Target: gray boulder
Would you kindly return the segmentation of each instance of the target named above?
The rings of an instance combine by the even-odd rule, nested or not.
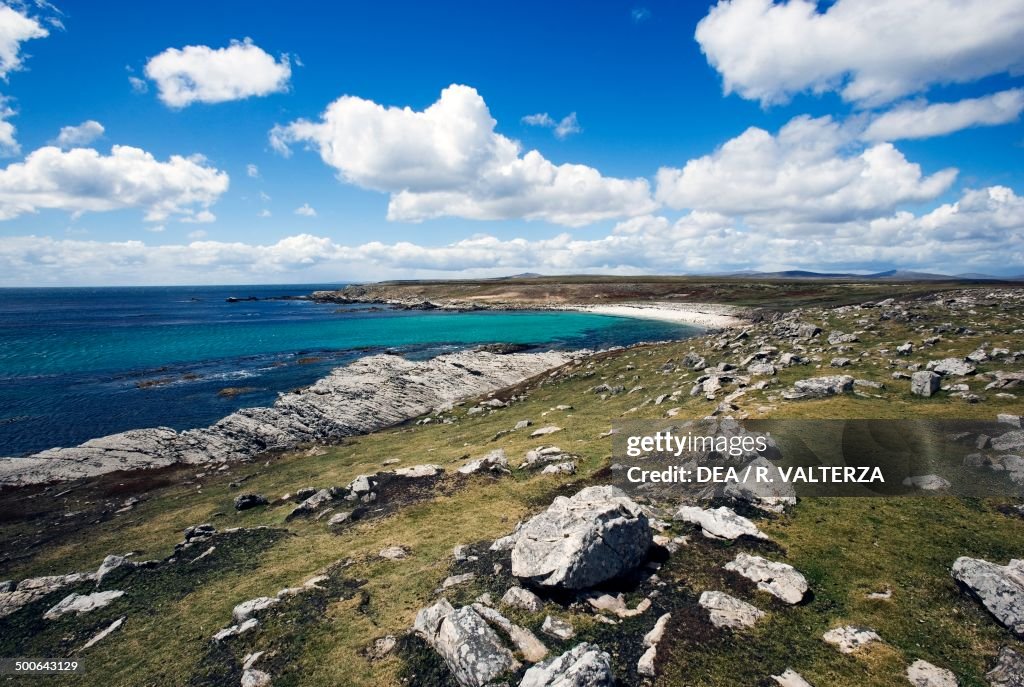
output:
[[[996,664],[986,675],[990,687],[1024,687],[1024,655],[1005,645],[1000,651]]]
[[[572,589],[583,589],[615,577],[637,566],[644,558],[652,542],[652,535],[647,518],[640,507],[621,490],[612,486],[597,486],[584,489],[571,498],[557,497],[548,509],[528,521],[520,530],[511,554],[512,574],[540,585]]]
[[[941,376],[935,372],[927,371],[916,371],[911,376],[911,394],[924,397],[930,397],[939,390],[941,381]]]
[[[442,657],[458,683],[464,687],[483,687],[508,672],[517,670],[520,665],[495,632],[481,616],[469,605],[455,610],[445,598],[435,605],[421,610],[417,615],[413,629]]]
[[[997,451],[1007,451],[1016,450],[1024,448],[1024,431],[1016,430],[1005,433],[991,440],[991,447]]]
[[[502,604],[534,612],[540,611],[544,604],[537,595],[530,591],[517,586],[508,589],[501,599]]]
[[[1024,636],[1024,560],[1013,559],[1005,567],[983,560],[960,556],[955,562],[952,569],[952,577],[973,596],[1003,625],[1019,636]]]
[[[795,382],[793,389],[783,394],[784,398],[791,400],[810,398],[823,398],[851,392],[853,388],[854,378],[848,375],[832,375],[805,379]]]
[[[600,650],[597,646],[586,643],[582,643],[559,656],[537,664],[526,671],[518,687],[612,687],[615,683],[609,654]]]
[[[264,495],[248,493],[246,494],[241,494],[234,499],[234,508],[239,511],[245,510],[256,507],[266,505],[270,502],[268,500]]]

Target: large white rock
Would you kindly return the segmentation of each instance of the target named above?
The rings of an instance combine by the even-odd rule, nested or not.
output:
[[[808,589],[805,577],[789,564],[767,560],[763,557],[740,553],[733,561],[725,565],[725,569],[739,574],[757,583],[758,588],[771,594],[788,604],[797,604],[802,600]]]
[[[710,538],[734,540],[742,536],[748,536],[761,539],[768,539],[752,521],[735,513],[732,509],[723,506],[716,509],[704,509],[693,506],[683,506],[676,512],[673,519],[677,521],[692,523],[700,526],[703,535]]]
[[[465,687],[483,687],[507,672],[517,670],[520,665],[495,632],[481,616],[469,605],[455,610],[446,599],[441,599],[436,605],[421,610],[417,615],[413,628],[443,659],[459,684]]]
[[[709,611],[710,620],[713,625],[720,628],[725,627],[735,629],[741,629],[753,627],[759,619],[764,617],[764,612],[750,604],[719,591],[704,591],[698,601],[699,605]]]
[[[960,556],[955,562],[952,569],[953,578],[977,598],[998,621],[1019,636],[1024,636],[1024,560],[1013,559],[1005,567],[983,560]]]
[[[548,509],[528,521],[519,531],[511,556],[512,575],[531,580],[537,584],[568,589],[583,589],[615,577],[637,566],[644,558],[653,539],[647,518],[640,506],[614,486],[597,486],[584,489],[571,498],[557,497]]]
[[[537,664],[526,671],[518,687],[612,687],[615,683],[609,655],[592,644],[582,643],[559,656]]]

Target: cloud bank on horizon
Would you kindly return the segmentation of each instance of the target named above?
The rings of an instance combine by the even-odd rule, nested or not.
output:
[[[150,140],[152,151],[136,143],[145,124],[115,127],[90,117],[65,122],[38,147],[0,168],[0,285],[302,281],[450,275],[494,276],[516,272],[707,273],[746,269],[878,270],[891,266],[958,273],[1024,274],[1024,198],[1001,173],[963,172],[971,157],[936,160],[927,142],[977,128],[1008,129],[1019,138],[1024,99],[1024,9],[1018,0],[906,0],[896,3],[839,0],[823,8],[808,0],[721,0],[689,28],[705,67],[720,77],[721,98],[741,109],[748,100],[768,119],[780,108],[813,104],[815,114],[795,112],[785,121],[751,123],[686,160],[647,154],[644,174],[608,174],[600,167],[627,168],[586,141],[575,110],[560,119],[532,108],[503,124],[474,85],[452,82],[422,106],[343,93],[300,116],[313,101],[297,99],[303,83],[292,70],[334,69],[263,49],[254,39],[226,37],[222,44],[162,48],[129,74],[131,98],[153,98],[177,124],[176,135]],[[75,30],[73,23],[17,5],[0,4],[0,76],[8,85],[33,78],[25,45],[41,46]],[[256,111],[263,133],[212,141],[216,156],[192,151],[188,117],[213,117],[230,102],[246,109],[277,98],[278,103]],[[215,234],[222,223],[276,222],[267,170],[280,166],[304,194],[279,212],[282,224],[256,237],[247,229],[234,239]],[[17,158],[23,153],[15,122],[35,106],[32,97],[0,95],[0,153]],[[98,214],[127,226],[116,240],[70,236],[82,218]],[[341,218],[321,207],[334,201],[332,187],[363,203]],[[627,12],[621,30],[642,30],[658,20],[658,9],[646,10],[642,22]],[[973,90],[959,99],[935,102],[933,95],[966,83]],[[515,125],[552,151],[545,153],[504,132]],[[239,192],[218,159],[238,155]],[[168,237],[167,226],[197,224],[208,228]],[[378,197],[387,203],[379,218],[366,220]],[[452,224],[444,239],[430,240],[437,227]],[[151,243],[130,234],[148,225]]]

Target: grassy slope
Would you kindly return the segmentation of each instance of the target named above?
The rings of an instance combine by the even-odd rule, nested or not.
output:
[[[187,525],[210,521],[220,529],[268,525],[288,532],[240,549],[227,543],[208,574],[163,580],[99,612],[35,629],[14,620],[0,621],[0,655],[30,646],[36,655],[64,655],[112,619],[128,612],[125,628],[82,655],[91,670],[65,683],[79,685],[185,684],[210,661],[208,636],[227,623],[235,603],[299,583],[342,558],[354,560],[344,576],[366,581],[356,592],[338,594],[299,622],[265,622],[259,644],[272,644],[295,668],[274,684],[333,685],[394,685],[409,668],[398,655],[371,664],[361,653],[374,637],[402,633],[450,570],[453,545],[493,539],[510,531],[519,519],[543,507],[557,491],[570,490],[608,463],[610,440],[598,438],[613,419],[658,394],[689,388],[695,372],[661,373],[660,365],[706,343],[700,340],[617,353],[532,390],[526,400],[487,415],[467,416],[458,409],[456,424],[401,427],[359,438],[314,457],[298,452],[152,491],[136,509],[115,517],[99,517],[107,491],[85,486],[57,499],[53,487],[35,498],[39,502],[86,513],[79,528],[4,565],[0,579],[94,569],[106,554],[135,549],[139,559],[166,556]],[[694,611],[693,600],[703,589],[742,589],[718,567],[746,545],[712,544],[697,537],[667,563],[661,574],[673,592],[674,622],[660,661],[659,685],[762,685],[766,676],[792,665],[816,685],[903,685],[902,668],[917,657],[955,669],[964,685],[983,685],[982,674],[1001,645],[1015,642],[972,601],[957,593],[947,570],[957,555],[975,555],[1002,562],[1024,551],[1024,521],[1000,513],[994,503],[941,499],[804,499],[792,513],[763,524],[790,563],[806,573],[815,596],[811,604],[789,609],[751,591],[745,595],[771,614],[756,630],[738,637],[711,630]],[[405,465],[433,462],[451,467],[500,445],[514,461],[541,442],[519,431],[491,443],[491,436],[524,418],[565,428],[548,440],[584,458],[576,478],[534,477],[446,479],[434,497],[331,535],[323,522],[286,521],[287,505],[235,513],[230,482],[248,475],[243,490],[278,496],[305,486],[344,484],[358,474],[378,471],[385,460],[397,458]],[[1023,400],[994,398],[975,406],[956,399],[914,399],[884,366],[862,361],[851,371],[858,377],[887,382],[886,401],[852,397],[784,404],[767,400],[772,388],[739,401],[748,412],[779,417],[992,417],[998,412],[1024,412]],[[1017,313],[992,313],[990,336],[964,337],[913,357],[920,361],[971,351],[983,340],[1017,350],[1024,348]],[[855,657],[843,657],[818,639],[825,629],[846,621],[872,626],[889,644]],[[901,325],[887,324],[881,333],[864,335],[858,350],[921,338]],[[0,541],[22,542],[47,525],[39,520],[11,519],[0,524]],[[586,390],[602,381],[644,385],[645,391],[601,399]],[[702,417],[715,403],[683,394],[681,417]],[[405,561],[381,561],[375,552],[396,543],[412,549]],[[800,378],[829,372],[804,367],[782,370],[779,387]],[[661,418],[666,407],[647,404],[626,417]],[[498,582],[483,578],[455,595],[467,599]],[[868,601],[865,592],[893,588],[892,601]],[[577,615],[581,636],[607,637]],[[536,630],[544,615],[517,617]],[[60,684],[60,678],[34,678],[30,684]],[[31,610],[37,614],[56,601],[51,598]],[[574,405],[571,411],[552,411],[557,404]],[[835,323],[850,332],[849,322]]]

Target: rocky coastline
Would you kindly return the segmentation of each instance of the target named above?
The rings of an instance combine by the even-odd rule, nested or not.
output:
[[[569,362],[573,354],[552,352],[501,354],[478,349],[439,356],[427,361],[411,361],[395,355],[373,355],[336,370],[307,388],[281,395],[272,407],[243,408],[208,427],[179,432],[167,427],[137,429],[93,439],[75,447],[53,448],[27,457],[0,459],[0,486],[19,486],[71,480],[118,471],[168,467],[177,464],[209,465],[247,460],[270,450],[287,450],[309,442],[325,442],[382,429],[464,399],[490,393]]]

